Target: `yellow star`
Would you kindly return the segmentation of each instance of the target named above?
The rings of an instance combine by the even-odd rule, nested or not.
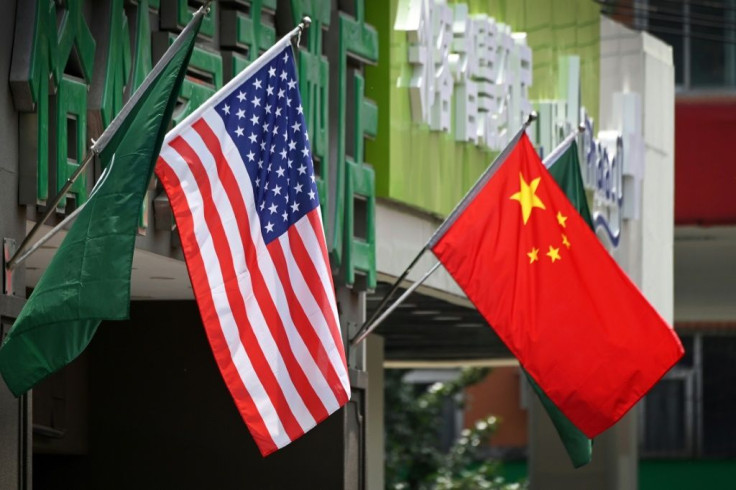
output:
[[[542,209],[546,209],[544,204],[535,193],[540,182],[541,178],[536,178],[528,185],[523,176],[520,172],[520,190],[511,196],[510,199],[519,201],[521,205],[523,218],[523,223],[526,224],[530,216],[532,209],[536,207]]]
[[[562,234],[562,243],[569,249],[571,245],[568,239],[565,234]]]
[[[530,264],[536,262],[534,261],[538,261],[538,255],[539,249],[533,247],[531,251],[527,253],[530,259]]]
[[[559,248],[555,248],[551,246],[549,246],[549,250],[546,254],[551,260],[553,264],[556,260],[561,260],[561,258],[559,254]]]
[[[557,216],[558,223],[564,228],[565,226],[566,228],[566,223],[567,217],[563,215],[562,214],[562,213],[558,211]]]

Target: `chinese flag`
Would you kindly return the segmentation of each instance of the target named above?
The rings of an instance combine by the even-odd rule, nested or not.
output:
[[[553,402],[588,437],[593,438],[619,420],[683,355],[683,348],[675,333],[652,307],[604,248],[544,167],[525,133],[492,176],[476,190],[475,196],[442,235],[431,243],[432,250],[524,367]]]

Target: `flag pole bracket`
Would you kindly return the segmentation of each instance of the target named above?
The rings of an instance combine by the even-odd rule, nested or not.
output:
[[[7,265],[15,253],[16,249],[16,243],[15,239],[7,238],[3,238],[3,256],[2,265],[3,279],[2,283],[3,289],[3,295],[8,296],[15,296],[15,290],[13,278],[15,272]]]
[[[311,18],[308,16],[304,16],[301,21],[297,26],[297,30],[292,39],[295,43],[296,47],[299,47],[301,40],[301,36],[304,30],[309,28],[311,24]]]

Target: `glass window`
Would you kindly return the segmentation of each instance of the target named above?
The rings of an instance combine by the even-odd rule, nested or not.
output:
[[[636,29],[645,30],[672,46],[676,85],[681,88],[690,89],[736,89],[736,0],[598,0],[602,6],[601,12]]]
[[[692,87],[717,87],[726,85],[731,77],[727,77],[725,23],[728,6],[716,7],[709,4],[701,5],[692,2],[689,6],[690,42],[690,83]]]
[[[676,85],[682,85],[685,83],[684,78],[684,29],[685,3],[676,3],[669,0],[650,0],[647,11],[649,13],[648,18],[648,31],[666,43],[672,46],[673,52],[673,61],[675,68]]]
[[[690,425],[686,417],[687,392],[691,391],[687,377],[662,379],[648,394],[645,401],[644,416],[644,442],[642,451],[648,455],[667,456],[687,455],[690,449],[689,438],[687,432]]]
[[[703,382],[703,452],[705,456],[720,457],[727,457],[736,456],[736,337],[728,336],[709,336],[703,338],[703,370],[702,374]]]
[[[646,457],[674,457],[731,458],[736,456],[736,369],[736,335],[715,335],[700,333],[681,337],[686,355],[646,396],[640,410],[640,444],[642,455]]]

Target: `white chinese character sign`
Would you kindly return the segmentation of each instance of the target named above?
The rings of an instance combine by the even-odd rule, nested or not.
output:
[[[455,141],[470,142],[497,152],[503,148],[516,127],[520,126],[531,110],[528,93],[532,80],[532,55],[524,33],[513,33],[510,27],[486,15],[470,15],[466,4],[459,3],[450,6],[441,0],[400,0],[394,30],[406,32],[409,46],[408,61],[411,66],[410,75],[399,79],[399,85],[409,89],[412,117],[415,122],[426,124],[434,131],[450,132],[454,128]]]

